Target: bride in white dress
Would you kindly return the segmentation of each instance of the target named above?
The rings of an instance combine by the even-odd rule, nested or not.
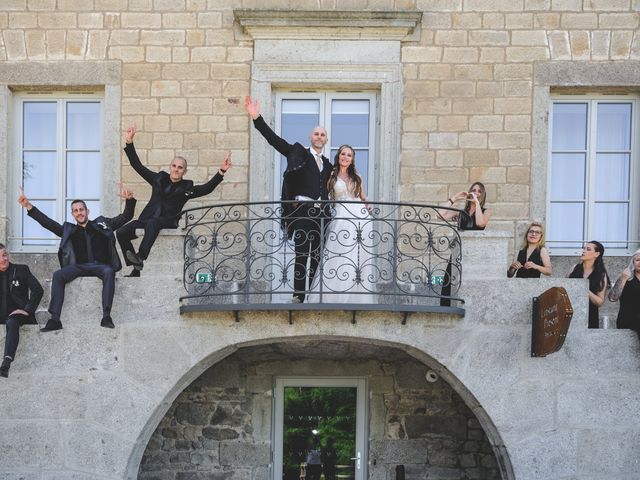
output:
[[[328,225],[320,264],[308,297],[307,303],[376,303],[375,286],[373,282],[374,269],[372,228],[373,222],[366,200],[362,179],[355,170],[355,151],[348,145],[342,145],[335,156],[334,167],[327,185],[331,200],[358,203],[335,203],[331,222]]]

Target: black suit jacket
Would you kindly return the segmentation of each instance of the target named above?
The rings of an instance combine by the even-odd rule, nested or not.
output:
[[[318,170],[315,160],[309,149],[298,143],[290,144],[279,136],[267,125],[261,115],[253,121],[255,127],[272,147],[287,158],[287,167],[284,173],[283,184],[283,200],[294,200],[296,195],[302,195],[312,198],[328,199],[327,183],[333,167],[329,160],[322,155],[323,165],[322,173]]]
[[[184,179],[173,184],[168,173],[164,171],[153,172],[142,164],[135,150],[133,143],[126,145],[124,150],[131,165],[138,174],[148,183],[152,186],[151,198],[139,216],[139,220],[146,221],[152,218],[161,219],[163,224],[170,228],[177,228],[180,214],[184,206],[188,200],[200,197],[211,193],[224,178],[219,172],[203,185],[194,185],[193,181]],[[171,192],[165,192],[170,185],[174,187]]]
[[[268,142],[272,146],[287,159],[287,167],[284,173],[280,200],[287,201],[295,200],[296,196],[301,195],[315,199],[328,200],[328,190],[327,185],[333,166],[326,157],[322,155],[323,165],[322,173],[318,169],[315,159],[310,150],[299,143],[290,144],[279,136],[267,125],[262,116],[260,116],[254,120],[254,126]],[[292,224],[287,220],[294,212],[293,204],[286,202],[282,204],[283,216],[282,223],[290,238],[293,232],[288,227]]]
[[[20,308],[29,313],[29,320],[24,323],[31,324],[37,324],[35,317],[35,312],[40,302],[43,295],[43,289],[40,283],[30,271],[28,265],[16,264],[10,263],[7,271],[8,275],[8,292],[0,292],[0,296],[7,294],[11,296],[14,303]],[[6,324],[6,317],[0,315],[0,324]],[[7,316],[11,313],[7,311]]]
[[[62,225],[48,217],[34,206],[31,210],[28,211],[28,215],[35,220],[42,226],[61,238],[58,252],[58,256],[61,267],[71,265],[76,263],[76,258],[71,237],[77,225],[65,221]],[[88,221],[97,232],[105,236],[109,239],[110,251],[107,256],[111,259],[110,264],[114,271],[119,271],[122,267],[121,262],[116,249],[114,231],[131,220],[135,209],[136,199],[132,199],[126,200],[124,212],[116,217],[108,217],[100,216],[93,220]]]

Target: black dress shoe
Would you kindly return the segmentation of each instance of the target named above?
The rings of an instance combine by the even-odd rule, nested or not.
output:
[[[111,328],[111,329],[115,328],[115,326],[111,317],[110,316],[106,316],[102,318],[101,323],[100,325],[105,328]]]
[[[130,273],[124,276],[127,277],[139,277],[141,276],[140,271],[139,269],[134,267]]]
[[[50,319],[49,319],[44,327],[40,329],[40,332],[46,332],[59,330],[63,328],[61,322],[52,318]]]
[[[139,255],[134,252],[130,250],[129,249],[126,253],[126,257],[129,262],[135,267],[141,270],[143,266],[143,261],[139,256]]]
[[[5,357],[1,365],[0,366],[0,377],[8,378],[8,374],[12,360],[10,358],[6,357]]]

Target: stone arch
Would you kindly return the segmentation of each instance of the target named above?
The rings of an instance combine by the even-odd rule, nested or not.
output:
[[[178,382],[170,389],[156,406],[138,436],[129,457],[127,465],[126,478],[137,478],[142,457],[153,433],[180,393],[198,378],[208,369],[241,349],[277,344],[324,340],[347,343],[373,345],[400,350],[435,372],[456,392],[475,416],[480,424],[492,448],[503,480],[515,479],[512,463],[500,433],[491,417],[474,395],[457,376],[452,373],[446,365],[437,360],[427,352],[413,346],[403,343],[386,340],[344,336],[328,336],[302,335],[293,337],[266,338],[241,342],[210,352],[183,374]]]

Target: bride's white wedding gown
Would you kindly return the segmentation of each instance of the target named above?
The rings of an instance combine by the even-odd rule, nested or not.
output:
[[[377,297],[373,283],[374,269],[372,226],[374,221],[361,199],[354,196],[344,181],[338,177],[333,189],[332,198],[337,201],[352,201],[359,202],[350,204],[336,203],[332,219],[327,228],[324,247],[321,257],[321,262],[316,273],[310,293],[307,298],[307,303],[377,303]]]

